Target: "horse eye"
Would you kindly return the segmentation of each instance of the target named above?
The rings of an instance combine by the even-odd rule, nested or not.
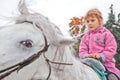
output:
[[[32,41],[30,40],[26,40],[22,41],[19,43],[28,48],[30,48],[34,45],[32,45]]]

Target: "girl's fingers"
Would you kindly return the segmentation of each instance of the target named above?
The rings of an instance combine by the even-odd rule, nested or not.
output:
[[[89,54],[88,56],[89,58],[93,58],[100,59],[100,55],[98,54]]]
[[[100,59],[100,55],[96,54],[98,55],[95,55],[95,58]]]

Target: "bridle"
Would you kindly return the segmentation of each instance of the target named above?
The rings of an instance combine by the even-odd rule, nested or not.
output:
[[[2,70],[0,70],[0,80],[8,76],[15,71],[19,71],[20,70],[24,67],[28,65],[40,57],[41,54],[44,53],[43,55],[47,64],[48,64],[49,69],[49,73],[46,79],[47,80],[49,80],[51,73],[51,67],[50,63],[55,64],[68,65],[74,65],[72,63],[68,63],[54,62],[52,61],[46,57],[45,53],[48,49],[49,46],[47,40],[46,36],[43,34],[45,42],[45,44],[44,48],[37,53],[34,54],[28,58],[23,61],[18,63],[14,65],[9,67]]]

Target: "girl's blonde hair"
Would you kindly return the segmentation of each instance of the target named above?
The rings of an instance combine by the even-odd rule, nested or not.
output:
[[[92,8],[94,9],[90,9],[87,13],[85,17],[85,21],[86,20],[90,17],[96,17],[100,23],[101,26],[103,24],[103,20],[102,13],[96,8]]]

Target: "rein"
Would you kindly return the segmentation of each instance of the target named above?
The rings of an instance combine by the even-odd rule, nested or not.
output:
[[[14,65],[9,67],[2,70],[0,70],[0,80],[4,78],[9,75],[15,71],[17,71],[17,72],[24,67],[28,65],[34,61],[38,58],[39,58],[39,57],[42,53],[47,51],[48,47],[47,42],[47,40],[44,34],[43,34],[45,41],[45,45],[43,49],[37,53],[34,54],[27,59]]]

